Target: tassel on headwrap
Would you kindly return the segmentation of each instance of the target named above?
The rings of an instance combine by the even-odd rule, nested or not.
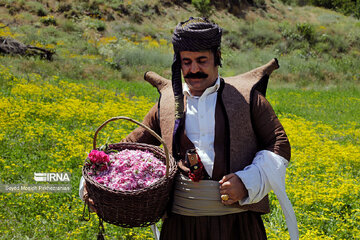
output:
[[[172,86],[174,94],[175,100],[175,119],[181,119],[183,116],[184,107],[183,96],[182,88],[181,75],[181,67],[180,54],[175,52],[174,55],[174,60],[172,66]]]
[[[174,135],[175,135],[182,119],[184,114],[184,105],[181,76],[181,66],[180,51],[196,51],[209,50],[215,47],[220,47],[221,42],[222,30],[219,26],[209,21],[205,18],[196,18],[190,17],[187,21],[179,23],[176,27],[173,34],[172,41],[174,52],[174,57],[172,67],[172,85],[174,93],[175,101],[175,118]]]

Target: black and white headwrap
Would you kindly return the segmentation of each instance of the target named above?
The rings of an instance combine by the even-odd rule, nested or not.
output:
[[[209,50],[216,47],[220,47],[221,42],[222,30],[218,25],[213,23],[209,21],[205,18],[196,18],[190,17],[187,21],[179,23],[176,27],[173,34],[172,41],[174,52],[174,57],[172,67],[172,85],[174,93],[175,99],[175,118],[174,135],[177,130],[184,113],[184,106],[182,86],[181,77],[181,61],[179,51],[196,51]]]

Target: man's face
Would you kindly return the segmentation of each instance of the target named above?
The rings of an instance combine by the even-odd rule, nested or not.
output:
[[[214,84],[218,76],[218,66],[215,66],[214,61],[214,55],[210,49],[205,51],[196,52],[186,51],[180,51],[181,65],[184,78],[189,87],[191,94],[195,96],[201,96],[205,89]]]

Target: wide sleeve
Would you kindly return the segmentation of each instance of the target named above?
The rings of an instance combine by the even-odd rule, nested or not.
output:
[[[242,181],[248,191],[248,197],[239,201],[240,205],[255,203],[259,201],[272,190],[273,190],[279,201],[284,214],[290,235],[292,240],[299,240],[299,235],[296,218],[292,205],[286,194],[285,187],[285,180],[286,168],[291,156],[291,151],[290,144],[284,129],[268,101],[259,92],[255,91],[252,100],[252,119],[253,127],[261,146],[252,163],[240,171],[235,173]]]
[[[273,165],[282,165],[277,163],[283,163],[283,170],[286,167],[290,158],[290,145],[285,132],[280,122],[271,106],[264,96],[257,91],[255,91],[252,100],[252,121],[253,127],[261,146],[253,160],[252,164],[235,173],[242,181],[248,191],[248,197],[239,201],[240,205],[254,203],[258,202],[272,190],[268,180],[265,176],[264,173],[267,169],[262,166],[269,163]],[[285,171],[278,171],[278,177],[282,177],[285,178]],[[259,154],[265,152],[270,152],[273,154]]]
[[[286,159],[268,150],[263,150],[257,153],[252,164],[248,166],[242,171],[236,173],[243,182],[249,193],[247,198],[239,201],[240,206],[241,205],[253,203],[260,201],[270,190],[273,190],[278,199],[284,214],[290,235],[291,240],[295,240],[299,239],[299,233],[295,213],[291,203],[286,193],[285,184],[285,175],[288,162]]]
[[[140,126],[139,126],[129,134],[126,138],[121,141],[124,142],[133,142],[144,143],[159,146],[161,143],[144,128]],[[158,103],[156,103],[150,110],[144,118],[142,123],[147,126],[149,127],[154,131],[160,136],[161,136],[161,132],[159,123],[158,114]]]
[[[270,104],[264,96],[258,91],[254,91],[252,99],[251,113],[252,119],[253,128],[256,134],[258,140],[260,144],[260,150],[268,150],[283,157],[289,161],[291,157],[291,149],[289,141],[284,129]]]

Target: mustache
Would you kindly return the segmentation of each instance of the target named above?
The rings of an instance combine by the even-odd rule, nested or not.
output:
[[[207,78],[208,76],[208,74],[202,72],[192,73],[191,72],[187,74],[183,77],[186,78],[196,78],[194,79]]]

